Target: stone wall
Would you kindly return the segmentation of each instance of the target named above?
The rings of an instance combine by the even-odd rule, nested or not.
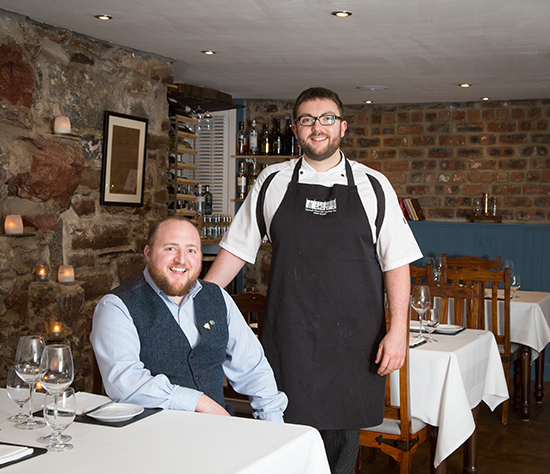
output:
[[[417,197],[428,220],[465,221],[471,213],[473,199],[486,193],[496,198],[504,222],[543,224],[550,224],[550,99],[541,100],[400,105],[396,106],[353,105],[344,108],[348,129],[341,147],[347,156],[384,173],[400,197]],[[283,123],[292,116],[293,103],[284,101],[248,100],[247,105],[247,120],[255,119],[262,130],[264,124],[278,118]]]
[[[168,149],[168,107],[166,99],[166,84],[172,81],[172,66],[167,60],[98,41],[73,32],[52,27],[0,10],[0,217],[2,225],[6,214],[22,214],[27,235],[16,237],[0,236],[0,380],[5,378],[8,365],[12,364],[19,335],[41,334],[48,338],[47,324],[53,318],[62,321],[64,328],[62,336],[72,346],[77,376],[74,386],[77,390],[90,389],[91,350],[88,339],[93,309],[99,298],[113,287],[140,272],[144,266],[142,251],[149,223],[166,215],[166,173]],[[105,110],[148,118],[148,149],[146,163],[144,207],[100,206],[100,191],[104,114]],[[52,121],[58,114],[70,117],[74,138],[52,135]],[[57,268],[62,264],[74,265],[76,284],[63,285],[56,282]],[[52,268],[47,282],[35,282],[33,271],[36,264],[44,261]]]

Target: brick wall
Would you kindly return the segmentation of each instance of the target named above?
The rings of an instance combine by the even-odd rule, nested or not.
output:
[[[547,152],[550,147],[550,99],[543,100],[400,105],[387,106],[357,105],[346,106],[345,115],[349,127],[341,147],[346,155],[384,173],[390,180],[400,197],[417,197],[428,220],[466,220],[471,212],[473,199],[486,193],[495,198],[504,222],[549,224],[550,220],[550,159]],[[292,102],[283,101],[249,100],[247,104],[247,120],[257,119],[261,127],[266,120],[285,119],[291,116]]]

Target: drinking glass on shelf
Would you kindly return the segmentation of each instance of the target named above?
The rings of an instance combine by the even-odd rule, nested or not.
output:
[[[55,394],[51,393],[46,393],[43,410],[43,414],[47,424],[54,431],[51,435],[51,442],[47,447],[49,451],[59,452],[73,449],[74,445],[65,443],[62,438],[62,431],[66,429],[74,420],[76,415],[76,399],[74,391],[71,387]]]
[[[432,272],[432,280],[435,281],[441,281],[444,267],[446,263],[446,259],[443,257],[436,257],[434,260]]]
[[[519,275],[513,274],[515,275],[512,275],[510,280],[511,284],[510,285],[512,292],[512,298],[516,298],[516,291],[520,288],[521,284],[521,279]]]
[[[35,419],[32,414],[32,403],[36,385],[39,375],[40,360],[45,346],[42,336],[24,336],[19,339],[16,353],[15,368],[17,375],[30,385],[30,406],[28,418],[15,426],[15,428],[29,430],[36,429],[45,426],[44,422]]]
[[[18,423],[26,421],[28,417],[27,415],[23,413],[23,408],[26,402],[30,400],[31,392],[30,385],[23,380],[18,376],[14,367],[9,367],[8,371],[8,375],[6,383],[7,394],[19,407],[19,413],[8,418],[8,420]]]
[[[430,294],[429,287],[425,285],[418,285],[413,288],[412,295],[410,301],[411,307],[418,313],[419,317],[420,332],[419,333],[419,339],[423,341],[424,337],[422,333],[423,329],[423,319],[424,315],[428,309],[431,305],[431,298]]]
[[[46,345],[41,359],[39,379],[41,384],[49,394],[53,395],[54,405],[56,407],[58,395],[70,386],[74,378],[74,367],[71,349],[68,345],[60,344]],[[46,443],[53,441],[52,435],[47,435],[39,438],[39,441]],[[64,442],[70,440],[70,436],[60,435]]]
[[[424,324],[429,335],[428,334],[427,342],[432,343],[438,341],[432,337],[433,331],[438,327],[440,322],[439,311],[436,307],[431,307],[426,311],[424,319]]]

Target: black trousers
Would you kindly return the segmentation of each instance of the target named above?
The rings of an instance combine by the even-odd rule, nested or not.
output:
[[[360,429],[352,430],[321,430],[320,433],[324,443],[327,456],[332,474],[353,474],[359,450],[359,441]]]

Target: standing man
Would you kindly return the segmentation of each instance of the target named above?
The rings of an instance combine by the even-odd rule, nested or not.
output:
[[[274,370],[279,388],[288,395],[289,404],[285,414],[285,421],[315,426],[321,432],[333,474],[352,474],[357,455],[360,428],[374,426],[382,422],[384,410],[385,375],[400,368],[404,362],[408,341],[407,325],[410,284],[409,263],[423,256],[400,209],[396,195],[387,179],[381,174],[363,165],[345,158],[339,147],[347,127],[343,114],[343,105],[336,93],[323,88],[311,88],[302,92],[296,101],[293,111],[293,129],[304,154],[300,158],[273,165],[262,172],[221,243],[222,249],[205,279],[225,287],[247,261],[253,264],[264,234],[273,245],[267,304],[261,336],[266,354]],[[384,287],[387,293],[391,324],[386,335],[384,311]]]
[[[152,225],[144,252],[148,264],[143,273],[111,291],[100,300],[94,313],[91,340],[107,394],[115,400],[135,403],[143,406],[208,413],[228,416],[223,395],[223,380],[224,374],[237,392],[249,396],[254,417],[270,421],[282,422],[287,399],[284,393],[278,391],[272,370],[258,340],[250,329],[230,296],[216,285],[198,280],[202,259],[200,236],[195,226],[184,217],[171,216]]]

